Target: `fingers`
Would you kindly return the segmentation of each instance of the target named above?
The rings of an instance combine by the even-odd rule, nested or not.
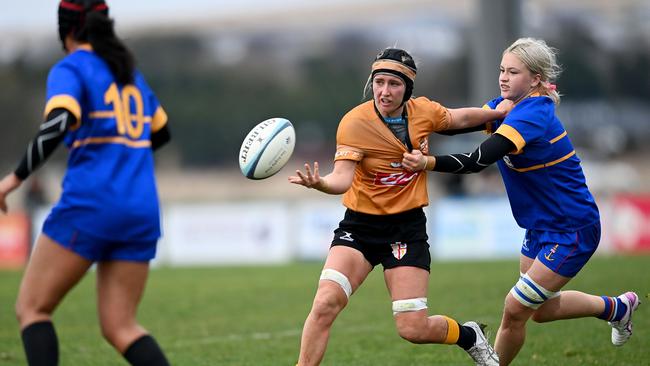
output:
[[[415,171],[422,170],[424,164],[426,164],[426,159],[423,165],[422,161],[424,157],[420,150],[414,150],[410,153],[406,152],[403,155],[402,166],[406,169],[410,171]]]
[[[319,175],[319,166],[318,162],[314,162],[314,178],[315,176],[316,180],[319,180],[320,176]]]
[[[296,170],[296,176],[292,176],[288,177],[289,182],[292,183],[302,185],[309,188],[313,187],[314,185],[318,183],[320,179],[319,174],[319,167],[317,162],[314,162],[314,168],[313,173],[311,167],[309,163],[304,163],[305,172],[299,171],[301,170]]]
[[[307,177],[311,177],[312,175],[311,168],[309,164],[307,163],[304,164],[304,165]]]
[[[299,170],[296,170],[296,176],[289,176],[288,179],[290,183],[297,184],[305,186],[308,186],[308,180],[306,176]]]
[[[303,180],[298,176],[289,176],[288,179],[289,182],[295,184],[303,184]]]

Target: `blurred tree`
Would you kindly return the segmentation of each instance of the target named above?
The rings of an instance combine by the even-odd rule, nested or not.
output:
[[[296,147],[296,156],[311,159],[331,158],[335,148],[335,133],[340,118],[351,108],[360,103],[370,64],[378,51],[386,45],[384,40],[356,28],[335,30],[332,34],[299,34],[289,31],[249,32],[218,34],[161,33],[128,37],[127,42],[135,53],[139,68],[143,70],[170,117],[174,148],[165,150],[175,152],[182,167],[212,166],[235,167],[241,141],[254,125],[267,118],[284,116],[293,122],[300,142]],[[553,34],[540,36],[560,50],[559,57],[564,69],[558,86],[568,102],[604,103],[618,100],[632,100],[644,106],[650,98],[650,49],[647,37],[640,31],[628,34],[615,50],[606,49],[587,24],[568,16],[556,22]],[[41,122],[47,69],[62,55],[57,47],[50,60],[18,55],[10,63],[0,63],[0,110],[3,114],[0,154],[0,165],[12,169]],[[414,94],[426,96],[449,107],[467,106],[470,93],[469,34],[459,53],[448,58],[423,58],[414,51],[419,63]],[[465,141],[460,136],[452,139],[432,137],[434,144],[440,148],[436,141]],[[590,118],[582,113],[574,113],[574,120]],[[644,108],[633,109],[634,116],[643,115]],[[495,69],[495,95],[485,95],[485,99],[496,96],[497,73]]]
[[[557,33],[563,35],[556,39],[546,39],[549,44],[559,49],[558,60],[563,69],[558,85],[558,90],[567,100],[604,98],[607,93],[607,86],[605,78],[608,67],[608,61],[605,52],[587,26],[573,18],[559,20],[557,27],[561,29]]]
[[[47,69],[36,67],[27,63],[24,56],[19,56],[11,63],[0,66],[0,109],[2,113],[2,139],[0,145],[0,165],[6,170],[15,168],[25,149],[29,140],[36,134],[38,126],[42,121],[42,116],[44,105],[44,88]]]
[[[639,35],[635,35],[626,40],[626,47],[615,51],[612,55],[612,65],[608,73],[609,78],[615,86],[613,89],[613,93],[616,98],[624,98],[642,101],[647,103],[650,99],[650,41],[645,39]]]

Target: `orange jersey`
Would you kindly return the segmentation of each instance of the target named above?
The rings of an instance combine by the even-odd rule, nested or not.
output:
[[[372,100],[354,108],[343,117],[338,127],[337,136],[337,148],[335,160],[352,160],[358,162],[351,187],[343,196],[343,205],[354,211],[370,214],[393,214],[428,205],[427,181],[424,172],[407,172],[401,165],[402,157],[407,148],[393,133],[378,116]],[[433,132],[449,129],[451,117],[449,111],[438,103],[423,97],[419,97],[406,102],[409,137],[414,148],[421,150],[423,154],[428,155],[428,136]]]

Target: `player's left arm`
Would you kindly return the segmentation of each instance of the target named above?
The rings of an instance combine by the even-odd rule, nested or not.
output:
[[[168,125],[166,123],[163,127],[158,130],[151,133],[150,137],[152,149],[155,151],[171,140],[171,136]]]
[[[436,131],[436,133],[441,135],[450,136],[461,134],[464,134],[474,132],[487,131],[487,123],[479,124],[478,126],[458,129],[451,129],[439,131]]]
[[[516,150],[516,145],[506,137],[499,134],[494,134],[483,142],[473,153],[449,154],[445,155],[427,156],[423,155],[419,150],[414,150],[410,153],[404,153],[402,163],[404,167],[412,171],[428,170],[458,174],[476,173],[481,171],[490,165],[501,159],[510,152]]]
[[[506,114],[503,110],[496,110],[470,107],[470,108],[449,109],[450,115],[450,122],[447,130],[461,130],[479,127],[479,130],[484,129],[487,122],[505,118]]]
[[[495,120],[502,119],[513,109],[514,105],[511,100],[503,99],[496,107],[492,107],[487,104],[482,108],[469,108],[449,109],[451,121],[447,130],[437,131],[438,134],[447,135],[465,134],[466,133],[482,131],[488,131],[488,124]]]
[[[171,140],[171,134],[168,125],[168,117],[164,109],[159,105],[158,105],[154,114],[152,117],[151,128],[151,132],[150,137],[152,149],[155,151]],[[153,103],[158,104],[158,102],[152,94]]]

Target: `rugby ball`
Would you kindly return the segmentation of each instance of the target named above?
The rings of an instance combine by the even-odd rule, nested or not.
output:
[[[248,134],[245,138],[241,146],[239,156],[239,163],[241,171],[247,178],[257,180],[267,178],[277,173],[287,162],[292,154],[295,144],[295,131],[290,121],[283,118],[270,118],[256,125]]]

